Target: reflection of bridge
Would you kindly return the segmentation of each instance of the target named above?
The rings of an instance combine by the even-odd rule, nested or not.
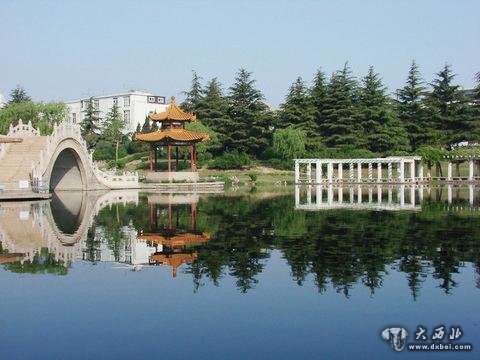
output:
[[[359,210],[387,210],[391,211],[400,210],[421,210],[421,204],[425,197],[435,197],[436,201],[445,201],[448,205],[448,209],[453,210],[463,210],[465,206],[455,205],[451,205],[456,201],[468,202],[468,208],[472,210],[479,207],[475,200],[476,196],[478,199],[478,190],[472,183],[465,188],[454,187],[450,184],[444,187],[438,188],[422,185],[353,185],[344,187],[340,186],[336,186],[331,185],[308,185],[304,186],[298,185],[295,186],[295,209],[302,210],[354,209]],[[452,194],[456,193],[455,200]],[[460,197],[460,192],[464,195]]]
[[[67,262],[82,258],[82,252],[87,236],[96,216],[102,208],[119,203],[125,204],[131,202],[138,203],[138,190],[117,190],[108,192],[66,192],[56,193],[56,197],[51,205],[50,201],[22,202],[8,202],[0,203],[0,240],[2,247],[10,253],[22,254],[23,259],[30,260],[43,248],[48,248],[49,252],[54,255],[56,260],[62,260]]]
[[[85,142],[81,136],[79,126],[67,121],[55,126],[52,134],[48,136],[40,136],[38,130],[32,127],[30,123],[24,125],[20,119],[18,126],[11,126],[8,136],[23,139],[22,143],[2,144],[0,148],[0,185],[6,194],[11,193],[25,197],[42,191],[55,190],[84,190],[138,188],[138,174],[124,174],[120,176],[115,174],[102,171],[97,167],[92,158],[92,154],[88,152]]]

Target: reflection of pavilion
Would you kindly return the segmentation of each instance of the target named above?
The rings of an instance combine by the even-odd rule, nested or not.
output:
[[[443,201],[447,203],[450,210],[460,210],[467,207],[471,210],[478,209],[478,203],[474,200],[479,197],[478,190],[472,183],[466,187],[455,187],[450,184],[444,187],[433,188],[425,185],[354,185],[346,187],[329,185],[304,186],[298,185],[295,186],[295,209],[308,210],[346,209],[369,210],[420,210],[424,198],[432,198],[437,202]]]
[[[208,233],[197,231],[196,226],[196,207],[198,200],[198,196],[194,195],[189,195],[167,196],[157,195],[148,197],[148,201],[150,208],[150,232],[142,232],[137,237],[137,243],[132,253],[132,265],[144,263],[166,265],[172,268],[173,277],[175,277],[178,269],[181,265],[192,262],[197,258],[197,254],[192,248],[193,246],[207,242],[211,238]],[[190,204],[190,213],[188,217],[188,223],[182,222],[180,216],[181,204]],[[167,204],[166,214],[162,205]]]

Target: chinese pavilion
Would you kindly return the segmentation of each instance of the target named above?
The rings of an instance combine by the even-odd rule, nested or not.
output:
[[[191,173],[195,173],[197,169],[197,162],[196,145],[197,143],[209,140],[209,134],[187,130],[184,124],[196,121],[196,116],[192,113],[182,111],[176,104],[175,97],[171,96],[171,101],[165,112],[160,113],[156,113],[149,115],[149,119],[159,124],[159,130],[148,133],[135,133],[134,140],[146,142],[150,144],[149,163],[150,172],[158,172],[157,155],[158,147],[167,147],[167,158],[169,179],[171,179],[170,173],[172,172],[172,148],[175,148],[175,171],[178,172],[178,147],[184,146],[188,146],[190,150]]]

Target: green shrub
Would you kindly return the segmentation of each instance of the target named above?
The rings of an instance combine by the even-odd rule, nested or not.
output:
[[[115,146],[111,143],[104,140],[102,140],[97,143],[93,156],[94,160],[114,160],[115,158]],[[125,147],[121,146],[119,148],[119,158],[124,158],[127,154]]]
[[[258,179],[258,174],[253,172],[249,173],[248,175],[253,183],[254,182]]]
[[[214,169],[219,169],[223,170],[230,169],[241,169],[245,167],[249,167],[253,161],[247,154],[238,152],[237,150],[233,150],[235,151],[226,152],[221,156],[211,161],[208,167]]]

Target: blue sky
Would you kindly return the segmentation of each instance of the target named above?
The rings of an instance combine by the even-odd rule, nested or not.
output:
[[[289,86],[298,75],[310,82],[318,67],[330,74],[348,61],[357,77],[363,76],[371,63],[381,75],[390,91],[402,86],[412,59],[416,59],[427,82],[446,63],[450,63],[457,74],[457,82],[466,88],[472,86],[474,74],[480,70],[480,1],[405,0],[351,1],[206,1],[106,1],[0,0],[0,90],[5,96],[17,84],[22,84],[36,101],[65,100],[92,95],[115,93],[130,89],[145,89],[160,95],[182,97],[181,92],[190,86],[191,70],[195,70],[206,80],[216,75],[226,88],[231,85],[236,71],[242,67],[252,71],[269,104],[277,105],[282,102]]]

